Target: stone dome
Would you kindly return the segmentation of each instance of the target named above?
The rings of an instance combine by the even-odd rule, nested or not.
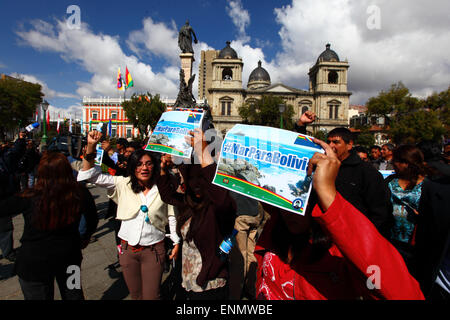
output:
[[[339,57],[336,52],[330,49],[331,44],[330,46],[329,42],[326,46],[326,50],[322,52],[319,56],[317,60],[317,62],[323,61],[340,62]]]
[[[258,67],[254,69],[251,73],[249,77],[248,83],[248,87],[252,89],[256,89],[262,87],[269,86],[271,83],[271,81],[269,73],[263,68],[261,67],[262,63],[260,60],[258,63]]]
[[[238,59],[238,56],[236,52],[233,48],[230,47],[231,42],[229,41],[226,42],[227,46],[221,50],[218,56],[219,59]]]

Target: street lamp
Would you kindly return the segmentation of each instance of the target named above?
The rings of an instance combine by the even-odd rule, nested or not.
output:
[[[41,141],[41,146],[46,145],[47,143],[47,138],[48,138],[46,134],[46,112],[48,109],[49,104],[45,99],[41,104],[41,106],[44,112],[43,115],[44,115],[43,126],[43,135]]]
[[[283,129],[283,113],[285,112],[286,106],[285,104],[279,104],[278,106],[280,114],[280,128]]]

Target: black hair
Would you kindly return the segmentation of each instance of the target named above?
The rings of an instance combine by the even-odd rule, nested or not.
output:
[[[417,144],[417,146],[422,152],[424,156],[424,160],[426,161],[435,160],[440,160],[442,152],[442,148],[440,143],[434,141],[426,140]]]
[[[381,147],[377,145],[372,145],[370,148],[370,150],[374,149],[378,149],[376,150],[381,151]]]
[[[401,174],[397,172],[398,176],[408,181],[408,184],[406,188],[408,190],[412,189],[416,185],[419,175],[425,176],[427,172],[426,168],[424,164],[424,158],[423,154],[419,148],[415,146],[406,144],[396,147],[393,151],[393,162],[404,163],[408,165],[408,167]]]
[[[390,143],[387,143],[382,145],[385,146],[391,151],[393,151],[395,147],[394,145]]]
[[[140,142],[136,141],[133,141],[129,143],[127,147],[131,147],[135,149],[135,150],[142,149],[142,144]]]
[[[138,149],[130,155],[127,164],[127,172],[130,178],[131,187],[134,193],[139,193],[145,189],[145,187],[139,183],[139,181],[135,175],[135,171],[137,167],[139,162],[144,155],[148,155],[151,159],[151,160],[154,165],[152,169],[152,174],[150,180],[150,185],[156,184],[156,180],[159,174],[159,162],[157,156],[153,153],[142,149]]]
[[[341,137],[344,142],[348,144],[350,141],[354,141],[354,138],[352,133],[349,129],[341,127],[331,130],[328,134],[328,138],[334,136]]]
[[[128,147],[129,143],[125,138],[119,138],[116,143],[116,144],[120,144],[121,145],[125,148]]]
[[[352,148],[357,152],[368,154],[368,152],[366,148],[362,146],[356,146]]]

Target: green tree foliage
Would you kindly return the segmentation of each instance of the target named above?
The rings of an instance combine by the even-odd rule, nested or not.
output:
[[[262,99],[258,100],[254,103],[246,103],[239,108],[239,114],[243,119],[245,123],[253,125],[260,125],[280,128],[280,114],[278,104],[285,104],[284,100],[280,97],[276,96],[263,96]],[[294,123],[292,119],[294,112],[292,105],[286,105],[286,108],[283,114],[283,129],[290,130],[294,129]]]
[[[378,96],[370,98],[367,103],[368,113],[369,116],[383,116],[390,128],[389,133],[395,144],[406,143],[417,143],[423,140],[432,140],[437,141],[441,139],[443,134],[448,133],[448,115],[449,95],[448,90],[440,93],[435,93],[425,99],[419,99],[411,96],[409,90],[401,82],[392,85],[389,91],[381,91]],[[447,131],[444,125],[447,125]]]
[[[417,111],[402,115],[400,119],[392,121],[392,125],[390,130],[390,134],[396,144],[403,143],[417,143],[424,140],[428,140],[439,141],[446,130],[445,129],[441,121],[439,120],[437,111],[417,110]]]
[[[424,107],[438,112],[438,117],[446,127],[448,133],[450,125],[450,85],[449,88],[439,93],[435,92],[428,97],[424,101]]]
[[[125,101],[122,105],[128,119],[132,122],[135,127],[139,128],[141,135],[147,135],[147,128],[148,124],[151,128],[155,127],[162,114],[166,109],[166,105],[160,100],[160,96],[158,94],[154,95],[148,94],[139,94],[141,95],[133,94],[130,101]]]
[[[327,141],[327,134],[328,136],[327,132],[326,132],[322,130],[317,130],[316,132],[312,134],[312,136],[325,142]]]
[[[42,101],[43,94],[41,91],[41,85],[27,82],[22,80],[8,77],[0,79],[0,134],[2,139],[8,130],[14,129],[20,126],[25,126],[29,124],[29,119],[32,118],[38,106]]]

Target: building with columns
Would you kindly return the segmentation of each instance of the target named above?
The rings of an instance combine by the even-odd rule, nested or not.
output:
[[[82,110],[83,131],[86,132],[93,129],[99,123],[107,123],[108,125],[110,118],[112,123],[111,134],[112,137],[123,138],[133,138],[138,136],[139,132],[128,119],[124,110],[121,105],[125,101],[123,97],[116,98],[104,97],[96,98],[84,97],[82,104],[83,112]],[[171,110],[174,103],[175,103],[175,99],[161,99],[167,106],[167,110]]]
[[[206,99],[210,105],[216,128],[225,132],[242,121],[237,110],[245,103],[251,103],[261,98],[265,95],[274,95],[282,97],[286,103],[292,105],[295,113],[294,117],[298,118],[305,110],[311,110],[319,117],[308,129],[311,133],[320,130],[329,131],[336,127],[348,127],[348,114],[350,93],[347,87],[347,74],[349,66],[348,61],[341,61],[337,53],[332,50],[330,44],[326,44],[326,49],[319,56],[314,66],[309,69],[309,89],[305,90],[294,88],[281,83],[272,84],[269,73],[263,67],[260,61],[250,75],[245,89],[242,80],[243,60],[230,45],[229,40],[223,50],[214,50],[202,51],[199,69],[199,90],[198,95],[199,99]]]

